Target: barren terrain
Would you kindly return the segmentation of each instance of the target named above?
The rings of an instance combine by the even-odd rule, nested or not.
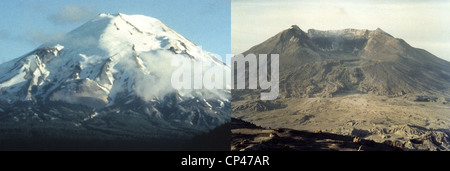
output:
[[[401,143],[390,141],[386,141],[382,143],[378,143],[371,140],[366,140],[357,136],[340,135],[336,134],[322,132],[318,130],[314,132],[296,130],[283,128],[273,129],[262,128],[250,123],[238,119],[232,118],[232,123],[231,128],[232,134],[231,151],[259,151],[263,150],[268,151],[342,151],[397,151],[401,150]]]
[[[450,135],[450,105],[444,100],[432,102],[423,102],[411,99],[407,96],[397,97],[389,97],[366,94],[356,94],[339,97],[327,98],[313,97],[315,98],[290,98],[280,99],[275,102],[269,103],[283,103],[287,107],[276,109],[256,112],[251,108],[244,110],[233,110],[233,117],[242,119],[267,128],[286,128],[309,131],[313,132],[319,130],[324,132],[350,136],[354,135],[381,143],[387,140],[401,142],[403,148],[413,150],[450,150],[449,133]],[[252,103],[245,100],[233,101],[232,108],[235,109],[246,104]]]
[[[396,38],[379,28],[372,30],[345,29],[341,30],[328,30],[324,31],[311,29],[305,32],[294,24],[292,27],[281,32],[244,52],[243,54],[279,54],[279,95],[277,100],[271,101],[261,101],[259,97],[260,93],[267,90],[232,90],[232,116],[268,129],[287,128],[312,132],[316,131],[347,136],[355,136],[377,142],[394,142],[405,150],[450,150],[450,63],[422,49],[413,47],[401,38]],[[247,68],[239,68],[234,72],[248,70]]]

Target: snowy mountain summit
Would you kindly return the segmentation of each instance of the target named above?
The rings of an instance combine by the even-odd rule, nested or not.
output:
[[[205,51],[155,18],[139,15],[128,15],[120,14],[102,14],[62,37],[42,45],[35,50],[23,56],[0,65],[0,118],[0,122],[12,122],[22,121],[48,123],[59,121],[67,122],[79,127],[89,128],[94,127],[101,130],[117,129],[138,132],[145,132],[145,136],[156,137],[188,137],[211,129],[228,121],[230,114],[230,92],[223,90],[176,90],[172,88],[170,80],[172,73],[176,68],[171,67],[171,61],[185,58],[194,61],[207,61],[212,64],[208,67],[220,67],[226,70],[226,66],[215,58],[213,54]],[[28,111],[17,112],[17,105],[28,105]],[[62,105],[74,112],[70,113],[60,111]],[[131,123],[136,117],[140,118],[138,123]],[[82,112],[74,108],[84,108]],[[75,115],[68,120],[67,115]],[[29,112],[31,116],[24,116]]]

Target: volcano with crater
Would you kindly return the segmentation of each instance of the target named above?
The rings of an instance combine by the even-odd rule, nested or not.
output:
[[[327,132],[348,135],[356,135],[378,141],[398,141],[405,149],[438,150],[449,150],[450,120],[448,116],[450,112],[448,104],[450,97],[450,62],[437,57],[423,49],[412,47],[404,40],[393,36],[378,28],[374,30],[358,29],[328,30],[324,31],[320,30],[310,29],[306,32],[295,25],[242,53],[245,54],[279,54],[280,82],[280,91],[277,101],[260,101],[258,94],[261,90],[232,90],[232,116],[266,127],[277,128],[287,128],[312,131],[321,130]],[[277,104],[278,108],[269,108],[273,104]],[[253,110],[256,105],[262,110]]]

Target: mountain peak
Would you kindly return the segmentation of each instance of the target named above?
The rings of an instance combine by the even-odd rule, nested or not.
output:
[[[79,49],[89,54],[102,54],[102,56],[126,56],[125,53],[131,50],[137,53],[146,52],[162,49],[169,49],[173,52],[177,53],[186,53],[194,58],[201,58],[205,56],[203,50],[183,36],[177,33],[159,20],[158,19],[142,15],[129,15],[121,13],[111,14],[101,13],[98,16],[60,38],[47,43],[40,47],[43,48],[60,44],[66,47],[74,49]]]
[[[151,25],[155,26],[159,25],[163,25],[166,27],[161,21],[155,18],[147,16],[141,15],[129,15],[122,13],[111,14],[107,13],[101,13],[95,18],[90,21],[91,22],[85,23],[88,24],[99,23],[99,21],[103,20],[107,20],[102,24],[104,24],[108,25],[115,22],[119,22],[116,20],[123,20],[128,24],[132,25],[139,28],[150,32],[156,30],[148,29],[150,28],[154,28],[149,26]]]
[[[292,25],[289,29],[286,30],[289,31],[294,31],[294,33],[301,34],[299,35],[306,34],[300,27],[296,25]]]
[[[297,30],[302,30],[298,27],[300,26],[295,25],[292,25],[290,29]]]
[[[279,95],[276,103],[263,103],[253,95],[259,91],[247,90],[243,91],[239,90],[232,91],[232,97],[238,101],[233,104],[234,117],[242,118],[253,121],[257,121],[267,127],[290,127],[303,129],[309,126],[314,130],[323,129],[323,125],[334,125],[332,129],[343,134],[350,134],[342,131],[342,125],[360,114],[364,119],[370,118],[368,123],[379,122],[379,117],[368,118],[361,110],[342,110],[355,108],[355,104],[364,103],[364,107],[370,110],[370,114],[380,114],[391,117],[402,113],[406,114],[394,121],[388,118],[384,123],[386,128],[392,128],[393,123],[408,125],[405,129],[409,130],[410,124],[424,124],[417,127],[430,127],[430,123],[421,123],[404,119],[411,113],[426,119],[432,113],[439,113],[432,110],[441,105],[438,111],[448,104],[450,93],[450,63],[435,56],[423,50],[412,47],[399,38],[394,38],[379,28],[375,30],[357,29],[327,30],[325,31],[312,29],[308,30],[306,39],[298,39],[298,35],[292,29],[286,30],[251,48],[245,54],[278,54],[280,59],[279,64]],[[317,127],[317,120],[300,123],[292,121],[291,113],[303,115],[312,113],[307,119],[317,117],[325,118],[321,126]],[[422,135],[438,135],[438,132],[431,132],[424,133],[403,135],[406,143]],[[327,115],[321,115],[325,113],[339,114],[339,118],[342,122],[337,124]],[[439,143],[437,147],[425,147],[440,150],[448,149],[449,144]],[[448,129],[448,123],[445,127],[435,126],[432,130]],[[412,112],[400,112],[405,109],[405,103]],[[389,107],[390,112],[378,107],[384,105]],[[271,107],[275,105],[284,106],[282,110]],[[326,107],[327,111],[318,110]],[[416,148],[414,146],[404,147],[407,148]],[[300,112],[298,106],[303,106]],[[340,118],[349,116],[346,120]],[[259,106],[249,105],[258,103]],[[287,115],[280,116],[280,112]],[[340,101],[349,101],[344,104]],[[372,128],[366,127],[370,132]],[[339,109],[333,111],[327,109]],[[380,141],[386,141],[382,137]],[[376,103],[376,108],[372,105]]]
[[[128,72],[137,72],[127,67],[136,65],[141,68],[140,72],[144,73],[143,77],[156,74],[153,60],[171,58],[176,54],[185,54],[192,59],[206,61],[213,60],[216,64],[220,64],[212,54],[202,49],[155,18],[140,15],[110,14],[103,13],[60,38],[40,46],[36,50],[25,55],[14,61],[15,64],[1,67],[15,69],[14,71],[1,70],[0,87],[11,91],[0,91],[0,97],[5,97],[20,91],[21,85],[13,86],[12,83],[24,83],[31,79],[30,87],[36,86],[38,92],[28,90],[22,99],[28,99],[33,96],[45,98],[53,97],[60,100],[65,96],[80,95],[79,93],[68,92],[61,90],[62,94],[53,95],[45,90],[45,86],[52,86],[56,89],[65,84],[70,84],[79,80],[91,80],[79,83],[86,86],[92,91],[101,92],[100,95],[90,92],[88,96],[101,97],[102,104],[112,103],[117,92],[113,87],[119,82],[119,89],[125,89],[129,92],[133,92],[132,82],[119,79],[123,77],[130,77]],[[126,84],[130,86],[125,88],[121,87]],[[117,73],[120,69],[124,73]],[[26,77],[27,73],[33,73]],[[59,80],[57,84],[52,82]],[[40,75],[34,72],[41,72]]]
[[[0,125],[22,125],[24,129],[29,130],[28,123],[41,123],[45,127],[34,127],[38,131],[53,132],[46,135],[54,135],[59,139],[58,135],[67,135],[67,131],[61,130],[59,125],[64,125],[64,129],[75,130],[70,132],[67,140],[73,141],[72,137],[91,137],[97,129],[103,137],[108,132],[106,137],[128,138],[141,140],[147,137],[153,141],[160,139],[166,144],[168,139],[187,139],[208,131],[226,122],[230,117],[230,92],[221,88],[196,90],[174,88],[171,79],[178,67],[173,65],[174,61],[190,65],[201,66],[201,75],[213,69],[225,73],[230,69],[224,64],[217,62],[213,54],[200,48],[155,18],[140,15],[108,14],[103,13],[57,40],[42,45],[32,52],[6,63],[0,64]],[[78,133],[87,129],[89,127],[89,133],[84,135]],[[18,108],[23,108],[29,111],[19,111]],[[0,141],[7,134],[1,134]],[[203,65],[203,61],[209,65]],[[5,132],[3,128],[0,132]]]
[[[300,29],[294,25],[292,27],[274,36],[262,43],[249,49],[246,53],[257,53],[261,54],[275,53],[279,54],[280,58],[281,72],[287,71],[298,70],[299,66],[310,67],[329,67],[323,65],[335,61],[341,61],[343,67],[353,66],[366,67],[365,72],[370,74],[360,78],[365,80],[364,84],[357,84],[350,79],[349,82],[359,88],[360,92],[374,92],[378,94],[391,95],[400,95],[405,93],[418,92],[425,90],[432,93],[442,92],[442,90],[449,90],[444,85],[448,85],[448,76],[440,74],[441,70],[431,77],[421,75],[419,80],[438,80],[439,84],[425,85],[419,88],[419,84],[413,80],[405,80],[402,76],[408,77],[398,71],[408,73],[416,68],[420,68],[435,73],[427,66],[434,66],[435,68],[446,69],[442,72],[448,72],[448,63],[442,64],[443,62],[433,55],[415,48],[411,46],[401,39],[392,36],[379,28],[374,30],[360,29],[323,30],[309,29],[305,36],[298,34]],[[397,73],[398,79],[404,81],[392,87],[389,77],[384,77],[382,83],[378,83],[372,82],[374,76],[382,74],[385,70],[388,73]],[[355,69],[354,75],[361,74],[359,69]],[[290,92],[286,94],[290,96],[298,92]],[[302,78],[311,78],[316,76],[309,75]],[[407,61],[410,65],[404,66]],[[309,85],[302,88],[306,89]],[[414,86],[407,86],[405,85],[416,85]],[[298,94],[303,94],[306,92],[302,92]]]
[[[299,40],[303,40],[301,41],[308,39],[305,32],[302,30],[296,25],[292,25],[291,27],[281,32],[280,33],[280,41],[285,42],[287,41],[292,42],[299,42]]]
[[[393,36],[389,34],[380,28],[378,28],[372,32],[377,33],[388,36],[388,37],[392,37],[393,39]]]

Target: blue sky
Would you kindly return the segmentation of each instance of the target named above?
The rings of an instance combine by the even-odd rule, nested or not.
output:
[[[0,22],[0,63],[6,62],[10,60],[21,56],[33,50],[50,38],[52,36],[64,34],[78,27],[93,18],[100,13],[110,13],[139,14],[157,18],[170,27],[196,44],[203,47],[206,50],[223,56],[231,52],[231,27],[230,0],[195,0],[191,1],[183,0],[14,0],[1,2],[0,11],[1,18]]]

